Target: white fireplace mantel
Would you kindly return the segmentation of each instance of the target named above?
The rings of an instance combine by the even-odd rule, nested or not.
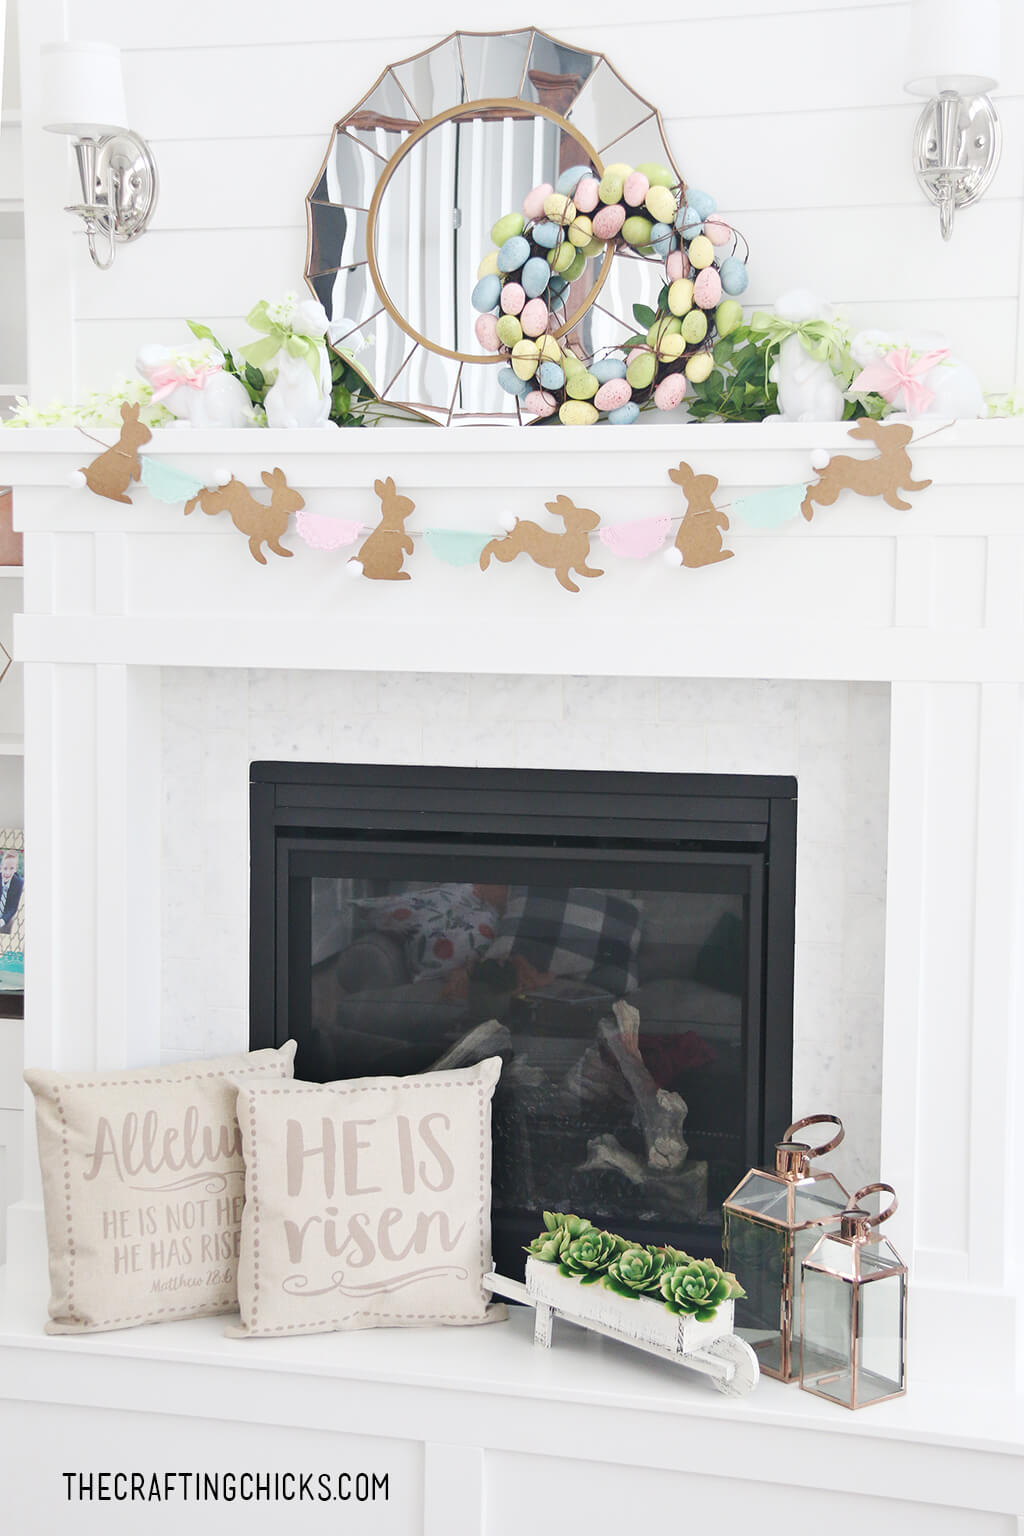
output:
[[[1024,1351],[1024,1053],[1019,1046],[1024,1003],[1024,423],[920,423],[913,473],[934,482],[905,512],[852,496],[770,532],[734,522],[724,539],[736,557],[700,571],[671,569],[659,558],[625,562],[593,540],[591,560],[607,572],[573,597],[525,559],[481,572],[448,568],[417,539],[407,583],[348,580],[342,555],[314,553],[288,534],[294,557],[258,566],[227,517],[184,516],[136,487],[129,507],[68,487],[68,474],[100,450],[77,431],[0,434],[0,478],[16,486],[16,517],[25,534],[25,611],[16,632],[26,694],[26,837],[32,873],[32,937],[27,976],[26,1059],[37,1065],[114,1067],[157,1059],[160,978],[161,668],[175,667],[657,678],[866,680],[891,688],[881,1169],[902,1199],[892,1238],[912,1265],[911,1395],[871,1420],[905,1444],[974,1445],[967,1422],[976,1399],[1005,1405],[979,1454],[1020,1457]],[[563,492],[612,522],[681,514],[685,506],[666,472],[682,459],[719,479],[718,504],[762,487],[807,482],[813,448],[867,455],[841,425],[641,426],[624,431],[398,429],[373,432],[157,432],[145,451],[211,482],[228,470],[261,493],[259,471],[280,466],[314,512],[376,523],[375,479],[389,475],[417,504],[408,531],[439,525],[499,533],[499,512],[547,520],[543,504]],[[39,1186],[31,1180],[10,1225],[9,1322],[0,1321],[0,1361],[26,1400],[90,1401],[73,1342],[32,1339],[32,1307],[41,1315]],[[129,1335],[87,1346],[109,1398],[135,1361],[187,1359],[228,1404],[230,1360],[209,1330],[178,1324],[134,1346]],[[564,1378],[512,1359],[522,1338],[497,1328],[458,1345],[485,1369],[488,1349],[510,1380],[505,1397],[546,1403],[540,1418],[552,1434],[552,1401],[572,1398]],[[739,1415],[745,1427],[765,1422],[863,1441],[870,1415],[822,1416],[770,1382]],[[984,1523],[934,1529],[1009,1536],[1012,1495],[991,1492]],[[406,1379],[397,1364],[361,1377],[386,1420],[387,1382]],[[892,1471],[892,1497],[927,1498],[924,1462],[905,1481]],[[685,1399],[691,1431],[707,1399],[698,1386]],[[981,1461],[947,1501],[968,1505]],[[956,1389],[941,1409],[924,1403],[939,1380]],[[469,1434],[470,1396],[444,1431]],[[528,1428],[508,1409],[518,1448]],[[275,1356],[272,1375],[302,1368]],[[853,1460],[836,1477],[856,1487]]]

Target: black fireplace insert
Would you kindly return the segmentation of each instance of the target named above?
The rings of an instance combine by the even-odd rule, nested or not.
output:
[[[720,1203],[750,1165],[766,1159],[791,1113],[796,780],[785,777],[426,768],[260,762],[251,765],[250,1039],[254,1049],[297,1038],[296,1076],[313,1081],[447,1069],[499,1054],[504,1064],[494,1103],[493,1243],[495,1262],[506,1275],[522,1274],[522,1245],[538,1230],[543,1209],[575,1210],[635,1241],[671,1243],[703,1256],[720,1252]]]

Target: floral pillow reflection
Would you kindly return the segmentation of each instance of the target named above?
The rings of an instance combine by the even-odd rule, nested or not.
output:
[[[495,939],[500,914],[472,884],[443,885],[377,898],[362,898],[355,901],[370,929],[402,936],[405,941],[405,956],[412,981],[436,979],[472,963],[484,955]]]

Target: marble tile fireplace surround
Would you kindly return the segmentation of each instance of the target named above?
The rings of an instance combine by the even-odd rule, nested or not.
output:
[[[53,1067],[126,1066],[247,1046],[248,763],[255,760],[793,774],[799,783],[793,1111],[837,1111],[849,1137],[830,1165],[851,1187],[881,1174],[902,1197],[892,1236],[912,1266],[911,1392],[906,1401],[848,1416],[770,1381],[738,1407],[675,1375],[574,1337],[538,1362],[519,1319],[479,1340],[373,1335],[335,1339],[305,1360],[298,1341],[226,1349],[214,1320],[84,1340],[43,1340],[41,1221],[34,1175],[10,1220],[7,1298],[0,1319],[0,1407],[28,1426],[47,1403],[71,1422],[82,1407],[125,1422],[124,1403],[188,1419],[181,1373],[187,1363],[202,1409],[269,1437],[271,1426],[364,1438],[367,1458],[394,1456],[418,1491],[407,1518],[396,1509],[366,1531],[512,1532],[567,1465],[587,1462],[595,1512],[601,1505],[601,1462],[619,1463],[696,1512],[713,1508],[727,1476],[741,1507],[764,1511],[793,1484],[811,1511],[823,1488],[847,1489],[853,1528],[1015,1536],[1024,1513],[1024,1128],[1024,516],[1024,431],[1014,422],[950,426],[913,451],[915,475],[934,480],[905,513],[857,497],[771,532],[736,524],[726,537],[737,558],[696,572],[594,555],[608,573],[574,597],[526,560],[482,574],[441,565],[417,539],[409,583],[348,581],[340,557],[312,552],[290,535],[296,556],[259,568],[230,522],[159,505],[138,488],[129,508],[68,488],[67,474],[92,454],[77,433],[10,433],[3,450],[25,539],[26,611],[16,636],[26,687],[26,837],[33,879],[25,1059]],[[373,433],[157,433],[149,451],[203,478],[230,471],[257,487],[260,469],[281,465],[312,511],[375,522],[374,478],[389,474],[418,507],[409,524],[496,530],[499,511],[535,518],[559,491],[615,520],[681,512],[666,472],[682,458],[720,479],[722,504],[748,489],[809,479],[811,450],[849,448],[843,428],[774,425],[595,432],[413,429]],[[331,1377],[359,1384],[361,1412],[330,1399]],[[798,1467],[779,1458],[795,1427],[806,1436]],[[28,1115],[25,1169],[36,1166]]]

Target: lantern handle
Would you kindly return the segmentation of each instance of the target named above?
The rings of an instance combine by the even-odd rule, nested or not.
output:
[[[868,1228],[875,1228],[892,1215],[898,1207],[898,1201],[895,1190],[889,1184],[879,1182],[864,1186],[855,1192],[850,1198],[846,1210],[850,1212],[859,1209],[862,1198],[874,1193],[888,1193],[893,1197],[889,1206],[864,1221],[864,1226]]]
[[[829,1123],[838,1127],[838,1134],[831,1140],[819,1147],[810,1149],[808,1155],[808,1161],[825,1155],[839,1145],[844,1138],[845,1132],[842,1122],[837,1116],[828,1114],[818,1114],[802,1118],[788,1127],[783,1136],[783,1142],[788,1142],[793,1134],[811,1125]]]

